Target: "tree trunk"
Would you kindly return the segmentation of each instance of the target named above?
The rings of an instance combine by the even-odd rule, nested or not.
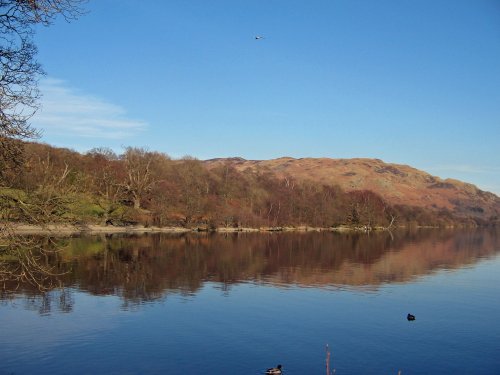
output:
[[[140,199],[139,197],[135,197],[133,198],[134,208],[136,209],[140,209]]]

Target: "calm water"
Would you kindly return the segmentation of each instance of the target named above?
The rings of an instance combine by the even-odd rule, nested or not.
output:
[[[500,233],[493,231],[421,231],[417,233],[344,234],[324,233],[209,235],[119,237],[89,237],[58,240],[62,251],[46,261],[58,272],[68,271],[58,278],[64,287],[45,294],[23,285],[14,294],[4,294],[0,300],[0,374],[262,374],[266,368],[281,363],[285,374],[325,374],[325,344],[329,344],[332,354],[331,367],[339,374],[415,374],[500,374]],[[407,322],[408,311],[416,315],[416,322]]]

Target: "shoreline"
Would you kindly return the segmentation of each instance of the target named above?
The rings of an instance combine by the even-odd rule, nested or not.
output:
[[[67,236],[79,234],[112,234],[153,233],[172,233],[176,234],[189,233],[243,233],[258,232],[262,233],[283,232],[356,232],[382,231],[387,229],[379,227],[374,228],[343,226],[324,228],[304,226],[292,227],[266,227],[252,228],[242,227],[238,228],[224,227],[209,229],[202,227],[184,228],[186,227],[161,227],[136,225],[132,226],[118,226],[87,224],[81,225],[59,224],[50,224],[42,225],[11,223],[6,223],[6,227],[13,233],[19,235],[50,235]]]

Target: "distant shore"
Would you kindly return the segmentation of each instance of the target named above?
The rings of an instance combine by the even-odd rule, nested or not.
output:
[[[202,227],[184,228],[186,227],[161,227],[137,225],[122,226],[86,224],[80,225],[58,224],[37,225],[12,223],[7,225],[13,233],[21,235],[53,235],[66,236],[78,234],[98,234],[143,233],[178,233],[201,232],[238,233],[239,232],[308,232],[313,231],[317,232],[324,231],[344,232],[357,231],[364,232],[374,230],[384,230],[384,228],[375,228],[344,226],[322,228],[305,226],[291,227],[262,227],[256,228],[236,227],[221,227],[213,229]]]

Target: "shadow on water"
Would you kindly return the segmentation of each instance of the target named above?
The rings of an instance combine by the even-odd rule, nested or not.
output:
[[[64,288],[48,293],[42,293],[28,285],[12,286],[13,293],[3,292],[0,299],[5,301],[23,294],[27,308],[37,310],[43,315],[54,309],[71,313],[74,303],[70,290],[75,289],[95,295],[116,295],[122,298],[125,310],[141,303],[162,299],[173,293],[189,296],[200,290],[206,282],[218,283],[227,293],[234,283],[272,284],[283,287],[350,288],[370,290],[387,283],[403,283],[411,281],[420,276],[444,269],[457,269],[474,264],[479,260],[493,256],[500,251],[500,238],[498,230],[474,230],[462,231],[440,230],[422,230],[417,232],[377,233],[333,233],[329,232],[281,233],[196,234],[178,235],[159,234],[135,236],[109,235],[56,239],[61,250],[46,260],[59,276],[57,281]]]

